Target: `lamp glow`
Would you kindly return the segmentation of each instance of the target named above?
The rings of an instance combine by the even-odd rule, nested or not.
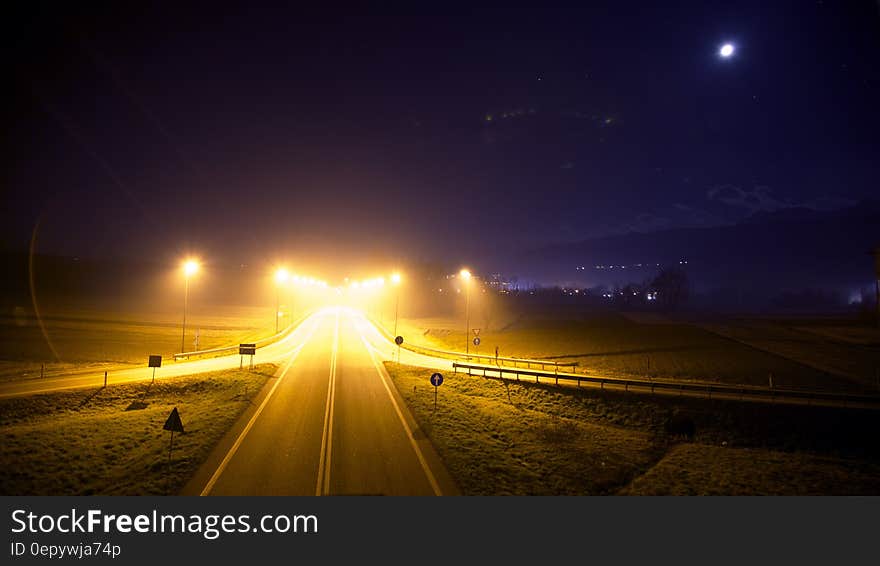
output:
[[[199,271],[199,265],[197,261],[193,259],[189,259],[191,260],[186,260],[183,264],[183,270],[186,277],[193,275]]]

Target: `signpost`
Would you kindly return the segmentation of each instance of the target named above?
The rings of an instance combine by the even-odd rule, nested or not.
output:
[[[400,361],[400,348],[404,340],[402,336],[399,335],[395,337],[395,343],[398,347],[398,357],[397,362],[399,365]]]
[[[249,368],[253,370],[253,362],[256,349],[256,343],[241,343],[239,347],[240,361],[240,369],[244,368],[243,367],[243,357],[246,355],[250,356]]]
[[[434,409],[436,412],[437,402],[437,392],[438,388],[443,382],[443,377],[441,373],[438,372],[431,375],[430,380],[431,384],[435,387],[434,404]]]
[[[175,407],[170,414],[165,423],[163,429],[171,432],[169,451],[169,469],[171,464],[174,432],[183,433],[184,429],[182,423],[177,407]]]
[[[161,367],[162,357],[161,355],[149,355],[148,367],[153,368],[152,375],[152,379],[151,383],[155,381],[155,376],[156,368]]]

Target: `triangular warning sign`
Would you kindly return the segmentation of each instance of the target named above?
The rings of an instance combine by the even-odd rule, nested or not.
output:
[[[163,427],[164,431],[165,430],[182,433],[184,432],[184,430],[181,419],[178,412],[178,409],[175,407],[170,414]]]

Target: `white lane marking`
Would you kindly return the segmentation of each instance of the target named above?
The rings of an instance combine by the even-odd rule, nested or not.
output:
[[[316,489],[316,496],[329,495],[332,443],[333,416],[335,405],[335,387],[338,350],[339,320],[339,312],[337,308],[333,345],[331,354],[327,401],[325,413]]]
[[[214,486],[219,479],[238,449],[278,387],[281,382],[286,376],[293,363],[307,343],[311,340],[313,334],[317,323],[313,322],[311,330],[306,340],[295,350],[280,376],[278,378],[260,405],[223,459],[218,467],[200,494],[200,496],[205,496],[209,495]]]
[[[442,495],[439,485],[433,473],[430,469],[422,452],[415,440],[414,436],[388,384],[385,374],[385,370],[383,366],[379,365],[367,343],[365,338],[362,333],[360,336],[366,348],[371,360],[381,379],[385,389],[404,428],[411,445],[428,480],[435,495]]]

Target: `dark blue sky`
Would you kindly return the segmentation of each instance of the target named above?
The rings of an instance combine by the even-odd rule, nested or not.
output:
[[[243,4],[236,7],[124,6],[34,4],[14,20],[12,59],[14,97],[6,131],[4,246],[22,248],[40,218],[40,249],[83,256],[145,254],[168,260],[189,249],[231,262],[247,257],[399,257],[479,262],[515,249],[628,231],[730,223],[757,211],[800,205],[821,208],[839,207],[876,194],[880,87],[880,19],[877,2],[700,2],[591,3],[461,6],[421,4],[371,9],[338,7],[319,14],[293,5]],[[737,47],[733,58],[721,60],[717,49],[727,40]]]

